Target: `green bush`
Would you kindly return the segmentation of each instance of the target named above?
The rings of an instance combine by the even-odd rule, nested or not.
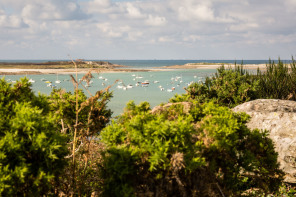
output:
[[[19,80],[12,86],[3,79],[0,80],[0,116],[1,114],[0,124],[0,196],[39,196],[47,193],[51,188],[51,183],[55,177],[61,173],[66,163],[64,158],[68,152],[66,148],[66,137],[57,132],[53,117],[48,113],[49,106],[45,96],[35,96],[31,89],[27,78]]]
[[[115,122],[102,131],[101,138],[106,147],[102,154],[104,158],[100,167],[103,180],[103,195],[108,196],[121,196],[126,192],[131,196],[151,195],[170,196],[214,196],[223,194],[227,196],[238,196],[248,189],[257,188],[263,191],[274,191],[278,189],[282,174],[278,168],[277,157],[272,142],[267,136],[267,132],[251,131],[245,126],[248,116],[242,113],[238,114],[225,107],[221,107],[212,103],[206,103],[201,105],[196,102],[191,103],[187,102],[173,104],[161,107],[152,113],[148,103],[143,103],[137,106],[131,101],[127,106],[125,113]]]
[[[109,92],[109,86],[104,90],[97,91],[95,95],[90,95],[88,98],[81,89],[77,89],[74,93],[65,91],[61,89],[53,89],[49,97],[48,96],[51,111],[53,111],[58,131],[65,133],[69,136],[68,147],[72,154],[67,155],[68,165],[65,169],[62,176],[59,177],[56,188],[55,189],[57,193],[62,193],[67,196],[73,195],[76,196],[90,196],[94,193],[98,193],[100,189],[99,186],[101,179],[98,175],[97,165],[100,161],[99,149],[103,148],[97,140],[97,136],[100,132],[109,122],[112,114],[111,110],[107,108],[107,104],[112,96],[112,92]],[[90,80],[91,74],[87,73],[83,78]]]
[[[266,66],[266,70],[262,71],[258,70],[257,75],[257,77],[259,81],[259,89],[258,91],[260,98],[283,99],[296,100],[296,63],[292,56],[292,63],[288,64],[283,63],[279,58],[278,63],[274,63],[276,62],[270,60],[268,64]]]
[[[189,86],[186,90],[187,93],[183,95],[177,95],[171,99],[171,102],[175,102],[186,101],[189,99],[197,100],[199,102],[203,103],[207,102],[212,101],[219,104],[224,106],[233,107],[240,104],[257,98],[258,96],[259,83],[253,75],[244,70],[242,66],[236,66],[235,69],[227,69],[223,66],[219,67],[216,74],[211,77],[207,77],[204,83],[194,83]]]

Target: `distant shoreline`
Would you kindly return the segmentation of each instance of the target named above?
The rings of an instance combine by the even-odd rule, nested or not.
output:
[[[95,62],[89,61],[80,61],[75,63],[80,67],[77,69],[77,73],[84,73],[90,72],[105,73],[131,72],[140,72],[159,71],[163,71],[179,69],[217,69],[223,65],[227,68],[234,68],[235,64],[213,63],[188,63],[184,65],[178,65],[168,66],[156,67],[149,69],[135,69],[128,66],[113,64],[106,62],[99,61]],[[76,73],[76,70],[73,63],[68,61],[58,61],[56,62],[34,63],[23,62],[25,63],[18,62],[14,63],[0,62],[0,75],[32,75],[55,74],[72,74]],[[248,69],[265,69],[267,64],[247,64],[242,67]]]
[[[183,65],[165,66],[162,68],[179,69],[216,69],[224,65],[225,68],[234,68],[235,64],[216,63],[215,63],[190,63]],[[260,69],[264,69],[266,68],[266,64],[246,64],[242,66],[244,67],[242,68],[247,69],[255,69],[259,68]]]

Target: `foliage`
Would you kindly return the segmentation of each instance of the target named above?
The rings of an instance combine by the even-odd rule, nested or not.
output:
[[[69,159],[69,164],[64,172],[64,176],[59,178],[56,190],[67,195],[84,195],[91,196],[93,192],[98,192],[100,179],[97,173],[97,164],[100,160],[100,156],[97,151],[102,148],[100,144],[96,142],[97,136],[102,129],[109,123],[112,114],[111,110],[107,108],[107,104],[113,94],[109,92],[109,87],[103,90],[97,91],[95,95],[93,95],[89,92],[90,96],[88,98],[85,94],[78,86],[82,85],[81,81],[89,81],[92,76],[91,73],[87,73],[80,81],[71,76],[75,88],[75,92],[66,92],[60,89],[54,89],[49,97],[50,106],[51,110],[55,112],[54,116],[57,121],[56,123],[62,133],[66,133],[69,137],[69,150],[71,149],[72,154],[66,157]]]
[[[49,115],[49,106],[45,96],[35,96],[31,89],[27,77],[16,82],[13,86],[4,79],[0,79],[0,115],[1,113],[0,128],[0,192],[1,196],[38,196],[46,193],[51,187],[50,183],[55,176],[59,175],[65,165],[65,161],[64,157],[68,153],[66,147],[66,137],[56,131],[56,127],[54,123],[54,119]]]
[[[121,196],[125,191],[130,195],[140,196],[146,194],[165,196],[214,196],[222,194],[237,196],[249,188],[258,188],[263,191],[273,191],[278,188],[281,178],[281,172],[278,168],[277,157],[272,142],[267,136],[267,132],[251,131],[244,125],[249,118],[246,114],[233,112],[228,108],[209,103],[202,104],[185,102],[165,105],[152,112],[148,103],[143,103],[137,106],[131,101],[122,116],[101,132],[102,142],[106,143],[106,148],[102,155],[101,175],[103,179],[103,194],[107,196]]]
[[[78,126],[83,135],[90,136],[98,133],[101,129],[105,127],[109,120],[112,114],[111,110],[106,108],[107,103],[113,95],[107,91],[97,91],[95,95],[89,98],[85,94],[80,88],[78,91],[79,118],[78,120],[79,124]],[[70,135],[74,135],[73,134],[76,118],[76,94],[70,92],[66,92],[61,89],[53,89],[49,97],[50,109],[55,112],[54,115],[58,125],[61,131],[66,133]]]
[[[292,61],[289,65],[284,63],[279,59],[277,64],[273,61],[269,60],[269,62],[266,66],[266,71],[262,71],[258,70],[257,75],[257,76],[259,80],[259,88],[260,98],[284,99],[295,100],[296,100],[296,63],[292,56]]]
[[[178,95],[171,99],[171,102],[185,101],[189,99],[197,100],[197,101],[202,103],[212,101],[219,104],[224,106],[233,107],[237,105],[248,101],[257,98],[257,91],[259,87],[259,84],[255,77],[250,74],[244,70],[242,66],[236,66],[235,69],[227,69],[223,66],[219,67],[216,74],[211,77],[207,77],[204,83],[194,83],[189,86],[186,90],[187,93],[182,96]]]

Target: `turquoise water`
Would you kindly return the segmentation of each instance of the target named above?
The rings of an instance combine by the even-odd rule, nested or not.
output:
[[[172,70],[148,72],[129,73],[131,72],[123,73],[104,73],[99,76],[94,74],[93,82],[88,89],[93,95],[97,91],[113,84],[111,89],[114,95],[109,104],[110,109],[114,112],[113,116],[119,115],[130,100],[134,100],[136,104],[144,101],[148,101],[152,107],[156,106],[162,103],[168,102],[175,94],[181,94],[185,93],[184,87],[187,87],[187,84],[193,81],[197,82],[199,80],[203,81],[206,77],[216,72],[216,69],[200,69],[188,70],[182,69],[180,70]],[[108,61],[115,64],[126,65],[132,68],[148,69],[152,69],[159,67],[174,65],[183,65],[187,63],[209,62],[210,63],[232,63],[236,62],[241,63],[241,61],[231,60],[102,60],[104,61]],[[40,80],[44,78],[47,80],[52,81],[57,88],[62,88],[72,92],[74,88],[69,75],[59,75],[58,77],[61,82],[60,84],[55,84],[57,77],[54,73],[47,75],[28,75],[27,77],[36,81],[32,84],[32,88],[37,93],[51,94],[52,88],[47,86],[47,84],[43,81]],[[31,62],[35,63],[51,61],[57,61],[55,60],[0,60],[2,62]],[[268,62],[268,60],[244,60],[244,64],[263,64]],[[138,81],[142,82],[149,79],[150,83],[148,87],[134,86]],[[127,85],[129,84],[133,85],[133,88],[124,90],[122,89],[118,89],[117,86]],[[15,80],[25,76],[16,75],[18,76],[6,76],[6,79]],[[124,84],[114,84],[115,80],[121,80]],[[101,76],[108,80],[106,81],[98,78]],[[168,92],[168,89],[172,89],[174,87],[175,91]],[[135,79],[137,75],[143,77]],[[158,87],[162,85],[163,91]],[[155,81],[159,81],[159,83],[152,83]],[[78,78],[82,78],[82,73]]]
[[[171,70],[163,71],[143,72],[109,73],[103,73],[99,75],[95,73],[93,75],[92,84],[88,89],[93,95],[97,91],[105,88],[109,85],[113,85],[111,89],[113,92],[113,97],[107,106],[113,111],[113,118],[121,113],[128,102],[133,99],[137,105],[138,104],[144,101],[148,101],[153,108],[161,103],[169,102],[167,101],[176,94],[181,94],[185,93],[184,87],[187,87],[188,83],[195,81],[203,81],[207,75],[208,77],[216,71],[216,69],[198,69],[194,70]],[[47,84],[42,79],[50,81],[58,88],[64,89],[67,91],[74,91],[74,87],[70,79],[70,74],[61,75],[49,74],[47,75],[27,75],[28,78],[36,81],[32,85],[33,91],[37,93],[50,94],[52,88],[47,86]],[[136,82],[143,82],[148,79],[150,84],[146,87],[136,86]],[[6,76],[6,79],[15,80],[25,76],[21,75],[14,75],[10,76]],[[129,85],[129,84],[133,86],[133,88],[127,89],[118,88],[118,86]],[[56,84],[55,82],[58,78],[62,83]],[[78,79],[82,78],[83,74],[78,74]],[[114,84],[117,79],[123,84],[118,83]],[[162,85],[163,91],[158,87]],[[153,83],[157,81],[160,83]]]

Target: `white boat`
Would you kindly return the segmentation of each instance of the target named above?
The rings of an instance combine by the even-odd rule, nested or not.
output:
[[[29,79],[30,84],[31,83],[35,83],[35,80],[31,79]]]
[[[154,83],[159,83],[159,81],[154,81]]]
[[[133,85],[129,84],[129,86],[128,84],[126,88],[130,89],[133,88]]]
[[[56,79],[55,83],[58,84],[62,82],[58,79],[58,72],[57,74],[57,81]]]

